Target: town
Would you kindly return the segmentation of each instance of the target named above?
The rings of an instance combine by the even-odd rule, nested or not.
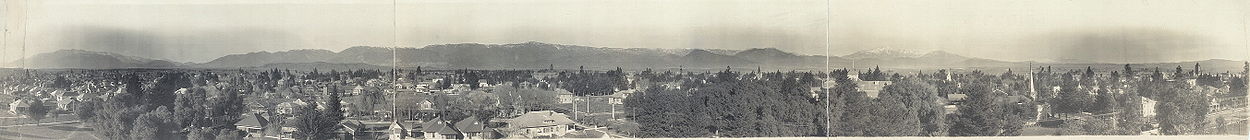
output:
[[[1057,70],[1046,66],[1002,73],[947,70],[908,72],[893,72],[879,68],[828,71],[772,71],[726,68],[718,71],[668,70],[589,70],[585,69],[481,70],[464,69],[424,70],[420,67],[409,69],[363,69],[343,71],[272,69],[265,70],[227,69],[8,69],[4,74],[2,99],[9,102],[0,124],[26,132],[70,134],[69,139],[475,139],[612,138],[726,137],[917,136],[1132,135],[1246,135],[1246,73],[1250,71],[1248,62],[1242,72],[1203,72],[1199,63],[1188,69],[1179,66],[1172,70],[1126,66],[1122,69],[1079,69]],[[20,133],[4,137],[26,137]]]

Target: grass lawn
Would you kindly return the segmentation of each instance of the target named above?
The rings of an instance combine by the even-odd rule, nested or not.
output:
[[[25,118],[14,117],[0,118],[0,126],[16,125],[23,124],[42,123],[53,122],[74,121],[79,119],[72,114],[60,114],[55,117],[48,117],[40,120],[36,122],[29,119]]]
[[[95,131],[82,123],[70,123],[66,124],[57,124],[34,126],[12,127],[0,128],[0,140],[21,139],[21,140],[40,139],[63,139],[86,140],[93,140],[106,139],[101,136],[97,136],[93,131]]]
[[[1051,136],[1057,134],[1057,132],[1061,129],[1057,128],[1042,127],[1036,126],[1028,126],[1030,127],[1026,127],[1022,128],[1020,136]]]

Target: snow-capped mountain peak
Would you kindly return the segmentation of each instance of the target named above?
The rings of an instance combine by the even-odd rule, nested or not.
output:
[[[869,58],[882,58],[905,57],[919,57],[927,54],[922,51],[906,49],[902,49],[886,47],[876,48],[857,52],[844,56],[846,58],[856,59]]]

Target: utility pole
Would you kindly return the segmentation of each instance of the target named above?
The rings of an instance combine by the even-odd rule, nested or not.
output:
[[[830,73],[830,74],[826,74],[825,78],[821,84],[821,87],[824,87],[824,83],[831,79],[831,74],[832,76],[830,67],[831,55],[829,51],[831,50],[830,44],[831,42],[830,38],[831,26],[831,20],[828,18],[831,18],[830,5],[831,4],[829,0],[826,0],[826,4],[827,8],[825,8],[826,14],[826,30],[825,35],[826,43],[825,41],[826,53],[826,58],[825,73]],[[825,107],[826,127],[824,131],[826,137],[831,137],[831,125],[832,121],[831,112],[831,95],[828,88],[824,89],[826,106]]]
[[[394,79],[392,93],[392,97],[391,101],[392,105],[392,121],[398,124],[398,111],[397,102],[399,93],[398,93],[400,79],[398,75],[398,55],[397,51],[398,47],[397,31],[397,0],[392,0],[392,34],[392,42],[391,46],[392,54],[392,60],[393,62],[392,67],[392,71]]]

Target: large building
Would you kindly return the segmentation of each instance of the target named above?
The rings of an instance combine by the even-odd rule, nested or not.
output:
[[[881,90],[883,90],[885,86],[892,84],[892,82],[890,81],[856,81],[856,83],[859,87],[858,86],[858,91],[864,92],[868,95],[866,96],[872,98],[877,98]]]
[[[552,111],[533,111],[514,118],[505,120],[506,126],[502,130],[509,136],[506,138],[556,138],[561,137],[573,130],[575,122],[569,118],[565,114]]]

